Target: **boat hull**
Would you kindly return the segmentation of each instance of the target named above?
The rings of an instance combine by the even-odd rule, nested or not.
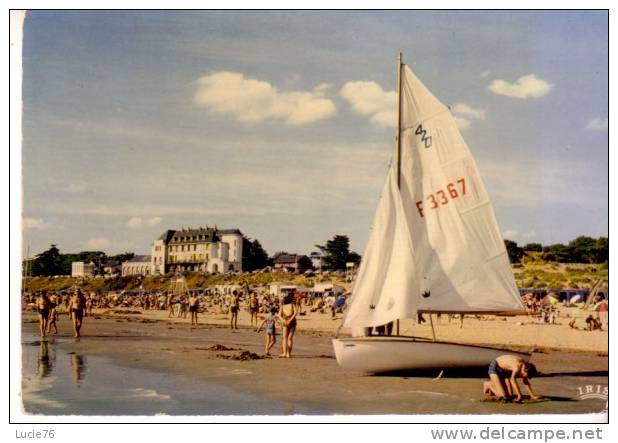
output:
[[[518,355],[527,362],[531,354],[481,346],[444,342],[436,342],[420,338],[406,337],[373,336],[353,338],[333,339],[333,344],[338,364],[344,369],[368,373],[377,373],[434,369],[487,367],[491,361],[501,355],[508,354]]]

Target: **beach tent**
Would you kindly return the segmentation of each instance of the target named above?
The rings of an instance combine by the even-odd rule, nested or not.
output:
[[[571,304],[578,303],[582,301],[582,296],[579,294],[577,294],[573,296],[569,300]]]

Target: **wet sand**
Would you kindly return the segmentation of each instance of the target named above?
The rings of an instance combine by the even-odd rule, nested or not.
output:
[[[293,359],[263,358],[264,333],[257,333],[240,319],[238,332],[225,327],[225,315],[202,317],[200,326],[190,327],[189,320],[167,319],[164,313],[153,312],[146,315],[98,314],[85,318],[81,340],[73,340],[68,318],[62,314],[58,323],[60,332],[56,341],[64,351],[107,358],[117,365],[186,376],[198,383],[202,381],[219,383],[240,392],[248,393],[286,405],[286,414],[309,410],[322,414],[561,414],[600,412],[605,408],[605,401],[597,399],[579,400],[579,387],[608,384],[608,357],[605,351],[551,350],[547,347],[538,347],[531,360],[543,374],[532,381],[535,392],[545,397],[545,401],[520,404],[506,404],[484,400],[481,390],[485,374],[447,372],[437,379],[439,372],[390,376],[370,376],[343,370],[336,363],[331,344],[332,332],[302,328],[296,333]],[[25,313],[23,317],[23,331],[36,333],[38,325],[34,313]],[[272,354],[279,354],[280,336]],[[198,415],[210,415],[208,410],[196,411]],[[463,330],[472,329],[472,325],[464,324]],[[115,414],[111,404],[109,414]]]

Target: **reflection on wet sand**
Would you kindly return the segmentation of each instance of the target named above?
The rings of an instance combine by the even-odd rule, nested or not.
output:
[[[70,359],[71,367],[71,371],[73,379],[77,384],[84,379],[86,370],[86,365],[84,356],[77,354],[72,354]]]
[[[52,363],[55,359],[55,354],[53,350],[54,348],[50,349],[48,341],[44,340],[40,342],[40,346],[37,360],[36,375],[40,378],[47,377],[51,375],[53,367],[53,363]]]

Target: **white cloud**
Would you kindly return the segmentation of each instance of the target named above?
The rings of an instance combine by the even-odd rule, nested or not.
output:
[[[608,129],[608,118],[603,118],[597,117],[588,122],[588,123],[585,128],[585,129],[590,130],[599,130],[603,131]]]
[[[498,79],[493,81],[488,88],[493,93],[519,99],[537,98],[546,95],[554,86],[544,80],[537,77],[533,74],[529,74],[521,77],[514,83],[510,83],[504,80]]]
[[[47,229],[51,227],[51,225],[43,220],[44,219],[30,218],[24,218],[22,222],[23,229]]]
[[[323,83],[321,84],[320,84],[314,88],[314,92],[317,94],[322,94],[320,95],[327,93],[332,88],[332,84],[328,83]]]
[[[487,70],[488,71],[484,71],[481,73],[481,77],[483,78],[487,78],[491,73],[491,71]]]
[[[333,116],[336,112],[336,107],[330,99],[324,97],[325,85],[321,85],[315,90],[310,92],[300,91],[281,92],[267,82],[245,77],[242,73],[230,72],[223,71],[200,77],[197,81],[198,89],[194,96],[194,103],[199,106],[203,106],[216,113],[231,115],[239,121],[245,123],[255,123],[266,120],[282,120],[291,125],[301,125],[310,123]]]
[[[127,223],[127,227],[134,229],[139,229],[155,227],[161,223],[162,219],[161,217],[144,218],[138,217],[131,217]]]
[[[463,117],[458,117],[460,116],[453,115],[453,117],[456,123],[459,130],[463,131],[470,127],[471,123],[471,121]]]
[[[481,120],[485,119],[486,110],[479,108],[474,108],[464,103],[455,103],[451,108],[452,112],[459,115],[472,118],[474,119]]]
[[[518,235],[519,231],[515,229],[507,229],[501,234],[503,234],[503,238],[512,240],[514,237]]]
[[[379,84],[372,81],[353,81],[345,84],[340,91],[340,95],[351,104],[353,110],[358,113],[370,116],[371,121],[378,126],[389,127],[395,127],[397,116],[397,95],[395,91],[384,91]]]
[[[471,119],[476,120],[481,120],[485,119],[485,115],[486,111],[480,108],[474,108],[464,103],[456,103],[450,108],[456,123],[459,129],[463,131],[470,127],[471,123]]]
[[[88,188],[87,184],[82,182],[79,182],[75,183],[70,183],[67,188],[68,192],[73,193],[81,193],[85,192]]]

